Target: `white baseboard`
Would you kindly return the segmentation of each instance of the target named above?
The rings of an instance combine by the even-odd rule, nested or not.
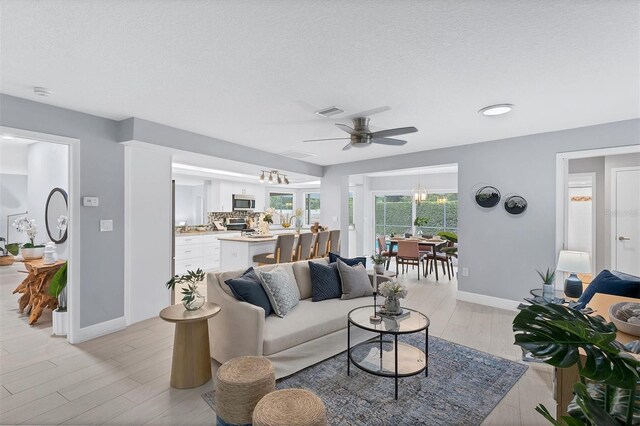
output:
[[[479,294],[461,291],[457,291],[457,300],[473,303],[489,306],[501,309],[516,311],[518,306],[521,302]]]
[[[76,341],[70,343],[79,343],[99,337],[108,334],[121,330],[126,328],[127,324],[124,316],[117,318],[82,328],[79,329]]]

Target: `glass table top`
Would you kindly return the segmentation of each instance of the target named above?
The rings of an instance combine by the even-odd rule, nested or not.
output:
[[[375,324],[370,321],[370,316],[374,315],[374,309],[373,305],[356,308],[348,314],[349,322],[358,327],[369,331],[392,334],[404,334],[413,333],[424,330],[429,327],[430,321],[427,316],[415,310],[403,307],[403,314],[396,318],[382,317],[382,321],[378,324]]]

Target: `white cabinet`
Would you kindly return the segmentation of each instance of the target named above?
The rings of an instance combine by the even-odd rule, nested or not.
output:
[[[195,270],[199,268],[205,271],[215,271],[220,269],[220,242],[217,235],[213,234],[206,234],[204,235],[176,235],[175,240],[175,274],[181,275],[187,272],[187,270]],[[240,232],[235,233],[224,233],[223,236],[240,236]]]
[[[232,198],[233,194],[254,195],[256,203],[255,211],[265,211],[265,186],[258,183],[237,182],[221,180],[212,180],[208,188],[208,197],[207,210],[219,212],[232,212]]]

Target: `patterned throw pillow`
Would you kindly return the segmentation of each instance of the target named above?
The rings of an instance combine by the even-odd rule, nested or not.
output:
[[[340,298],[342,294],[340,276],[337,268],[337,264],[333,263],[329,265],[325,265],[315,262],[308,262],[310,270],[310,275],[312,287],[312,301],[316,302],[329,299]]]
[[[373,295],[373,289],[367,272],[364,266],[361,264],[354,266],[349,266],[338,258],[337,263],[338,270],[341,278],[342,286],[342,294],[341,299],[346,300]]]
[[[291,309],[297,305],[300,299],[300,295],[296,283],[292,281],[288,273],[282,268],[278,266],[268,272],[264,271],[258,271],[261,279],[262,285],[269,298],[272,307],[275,314],[280,317],[284,317]]]

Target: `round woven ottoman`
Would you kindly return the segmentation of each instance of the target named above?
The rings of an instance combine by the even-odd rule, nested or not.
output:
[[[241,425],[252,424],[252,414],[257,403],[266,395],[275,390],[275,372],[271,363],[266,357],[246,356],[232,359],[226,362],[217,371],[217,387],[215,393],[215,409],[219,425]]]
[[[271,393],[262,398],[256,406],[253,415],[253,426],[323,426],[327,425],[326,411],[323,403],[321,399],[313,393],[303,389],[283,389]]]

